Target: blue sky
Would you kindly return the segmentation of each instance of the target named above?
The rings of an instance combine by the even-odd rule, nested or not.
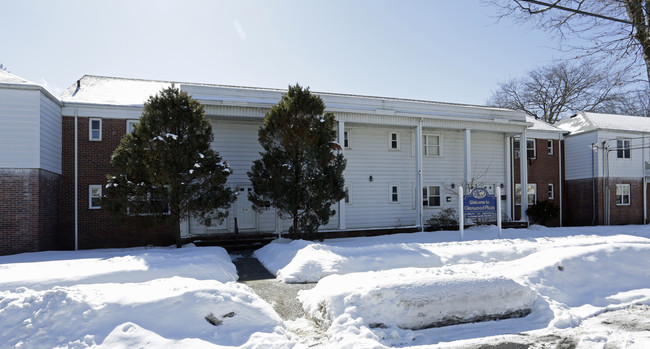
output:
[[[57,95],[85,74],[259,87],[284,88],[297,82],[316,91],[417,99],[483,105],[499,82],[523,75],[532,68],[546,64],[563,55],[551,35],[508,20],[496,21],[496,8],[483,5],[477,0],[392,1],[373,0],[341,1],[172,1],[160,0],[76,1],[27,0],[2,2],[0,61],[14,74],[43,85]]]

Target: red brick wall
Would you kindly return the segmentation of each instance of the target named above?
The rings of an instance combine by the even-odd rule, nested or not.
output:
[[[559,151],[559,140],[553,140],[553,155],[548,155],[548,139],[535,139],[536,145],[536,158],[532,159],[528,159],[528,184],[537,184],[537,201],[543,201],[548,200],[554,203],[555,205],[560,206],[560,200]],[[514,158],[514,148],[511,157],[513,159],[514,179],[513,183],[520,184],[520,158]],[[549,200],[548,184],[553,184],[554,188],[554,199]],[[521,219],[521,210],[519,205],[514,205],[515,209],[515,219]],[[548,225],[555,226],[559,225],[559,217],[555,220],[548,223]],[[564,152],[564,143],[562,143],[562,152]],[[514,199],[514,191],[512,195]],[[563,172],[562,177],[565,177]]]
[[[567,192],[566,204],[569,214],[567,221],[567,225],[593,225],[592,221],[597,225],[604,224],[604,213],[603,178],[595,178],[595,189],[594,191],[592,179],[571,180],[566,182]],[[610,212],[609,216],[611,225],[631,224],[643,224],[643,182],[642,178],[609,178],[609,204]],[[616,184],[630,184],[630,205],[616,205]],[[593,200],[594,194],[596,207],[594,220]]]
[[[2,242],[0,244],[0,255],[38,251],[58,248],[57,241],[59,209],[58,205],[60,176],[56,174],[40,169],[0,169],[0,230]]]
[[[147,217],[125,217],[113,215],[102,209],[89,209],[89,185],[105,185],[107,174],[114,174],[115,171],[110,164],[110,159],[113,152],[119,144],[126,131],[126,119],[102,119],[102,141],[89,141],[89,118],[79,117],[78,122],[78,239],[79,249],[139,246],[152,244],[157,245],[170,245],[175,241],[170,232],[174,231],[164,224],[153,222]],[[61,208],[61,245],[68,250],[74,248],[74,117],[63,116],[63,166]]]

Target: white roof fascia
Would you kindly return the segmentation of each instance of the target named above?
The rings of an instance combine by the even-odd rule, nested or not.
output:
[[[75,116],[75,108],[77,111],[77,116],[82,117],[98,117],[105,118],[128,119],[138,119],[142,115],[143,107],[139,106],[121,106],[101,104],[63,102],[62,115],[65,116]]]

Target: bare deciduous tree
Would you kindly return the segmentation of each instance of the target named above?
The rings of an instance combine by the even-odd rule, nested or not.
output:
[[[628,69],[635,67],[641,77],[641,71],[648,75],[644,79],[646,83],[650,83],[650,0],[556,0],[540,1],[518,0],[483,0],[488,3],[495,4],[501,9],[500,17],[512,16],[523,22],[533,21],[537,26],[551,31],[563,38],[570,36],[581,40],[579,44],[573,44],[569,47],[587,55],[597,55],[601,59],[612,59],[625,64]],[[639,69],[644,65],[645,69]]]
[[[566,62],[558,62],[529,71],[525,77],[498,83],[498,89],[494,92],[486,104],[494,106],[524,111],[529,115],[553,124],[560,119],[580,110],[616,113],[620,113],[623,105],[627,103],[624,87],[624,73],[606,70],[590,61],[577,61],[573,64]]]

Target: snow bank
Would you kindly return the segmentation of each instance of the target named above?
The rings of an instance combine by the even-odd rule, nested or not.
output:
[[[320,281],[316,287],[311,290],[300,291],[299,296],[305,310],[310,317],[325,327],[329,327],[338,317],[345,315],[351,318],[360,318],[367,327],[374,328],[383,328],[394,326],[404,329],[419,329],[444,326],[470,322],[524,316],[530,313],[537,296],[531,289],[504,277],[496,276],[485,276],[472,273],[460,274],[444,268],[423,269],[407,268],[387,271],[328,276]]]
[[[72,251],[56,251],[0,256],[0,291],[19,287],[26,287],[38,290],[48,289],[54,286],[101,283],[140,282],[179,275],[202,280],[214,280],[225,282],[237,280],[237,272],[226,251],[219,247],[188,247],[179,249],[175,248],[129,249],[123,250],[115,249]]]
[[[247,286],[234,282],[237,278],[236,269],[225,250],[219,247],[192,247],[183,249],[169,248],[113,250],[91,250],[75,252],[42,252],[0,257],[0,347],[33,348],[84,348],[98,345],[106,348],[157,347],[209,347],[234,346],[253,347],[264,344],[292,346],[281,320],[270,304],[265,302]]]
[[[254,332],[273,332],[277,326],[281,326],[281,320],[269,304],[263,301],[249,288],[242,284],[174,277],[141,283],[111,284],[97,284],[56,287],[49,290],[39,291],[22,288],[11,291],[0,292],[0,316],[3,320],[0,341],[13,346],[48,347],[78,343],[93,344],[102,343],[105,337],[116,328],[124,328],[125,324],[131,323],[156,333],[162,333],[172,339],[195,338],[223,345],[242,345]],[[211,325],[205,318],[211,314],[223,323],[218,326]]]

